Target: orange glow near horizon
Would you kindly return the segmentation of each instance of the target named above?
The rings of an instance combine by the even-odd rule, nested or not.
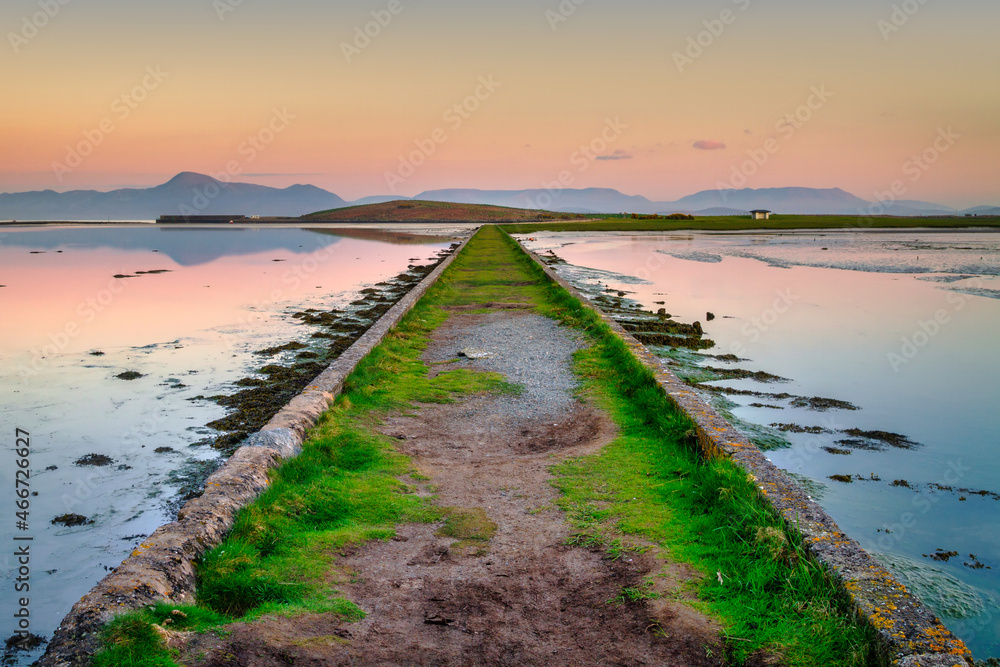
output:
[[[889,10],[852,3],[835,8],[759,7],[745,0],[711,8],[698,3],[667,9],[632,0],[612,7],[586,4],[552,28],[546,7],[518,2],[499,8],[403,3],[401,11],[349,60],[343,50],[386,4],[337,9],[302,0],[286,5],[239,5],[220,19],[210,4],[149,8],[67,5],[35,37],[0,57],[0,73],[13,95],[0,110],[0,191],[95,189],[158,185],[182,170],[218,175],[235,159],[239,164],[238,180],[277,187],[308,182],[350,199],[390,192],[385,175],[440,127],[447,138],[396,191],[404,196],[438,188],[516,189],[541,187],[567,168],[574,169],[574,187],[607,187],[666,201],[725,183],[771,137],[781,145],[747,180],[746,187],[841,187],[867,200],[899,178],[907,178],[907,197],[963,206],[1000,203],[1000,89],[995,84],[1000,49],[991,33],[1000,16],[1000,6],[978,0],[926,6],[886,38],[880,30]],[[608,117],[629,126],[607,151],[620,159],[592,161],[585,170],[568,166],[575,151],[598,136]],[[917,180],[904,175],[906,161],[932,146],[939,128],[962,136]],[[782,135],[777,123],[806,104],[815,86],[833,93],[792,136]],[[240,147],[265,127],[276,109],[295,118],[251,159]],[[482,76],[500,83],[456,124],[453,108],[475,94]],[[85,143],[89,154],[60,178],[54,169]],[[17,27],[31,4],[0,9],[4,25]],[[724,9],[734,18],[717,37],[706,33]],[[693,147],[697,141],[725,143],[725,149],[706,151]],[[708,44],[691,62],[689,37]],[[150,67],[165,74],[148,89]]]

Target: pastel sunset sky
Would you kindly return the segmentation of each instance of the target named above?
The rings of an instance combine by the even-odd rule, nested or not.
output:
[[[899,179],[907,185],[904,197],[954,205],[1000,204],[1000,4],[994,0],[767,0],[658,1],[646,0],[366,0],[357,2],[308,0],[5,0],[0,7],[0,75],[5,95],[0,110],[0,191],[96,189],[156,185],[185,170],[274,186],[311,183],[350,199],[391,192],[386,173],[407,174],[391,185],[404,196],[435,188],[514,189],[544,187],[568,169],[574,187],[607,187],[666,201],[725,183],[755,187],[841,187],[869,201]],[[401,158],[416,168],[400,171]]]

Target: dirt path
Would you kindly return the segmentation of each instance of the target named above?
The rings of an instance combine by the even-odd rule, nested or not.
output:
[[[580,346],[574,334],[530,312],[506,311],[481,315],[455,313],[438,329],[424,357],[434,372],[460,367],[501,372],[525,389],[520,396],[477,397],[455,404],[422,406],[411,414],[391,417],[381,428],[429,479],[419,484],[421,494],[435,495],[440,506],[455,508],[451,524],[465,540],[443,535],[440,525],[413,524],[402,526],[393,542],[367,544],[337,563],[344,574],[337,587],[367,613],[367,619],[354,624],[319,615],[291,618],[267,618],[250,625],[237,625],[222,645],[196,647],[211,665],[544,665],[720,665],[718,628],[688,607],[668,599],[612,604],[625,587],[641,587],[645,578],[656,574],[657,590],[667,591],[691,574],[648,553],[611,561],[600,553],[566,545],[570,530],[563,512],[552,505],[557,497],[548,468],[559,460],[595,452],[615,435],[615,427],[603,414],[572,397],[575,380],[570,370],[571,354]],[[453,362],[465,348],[481,349],[493,356]]]

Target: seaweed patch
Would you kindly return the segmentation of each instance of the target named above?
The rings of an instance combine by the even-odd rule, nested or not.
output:
[[[258,369],[254,376],[242,378],[234,383],[238,390],[231,394],[211,396],[207,399],[231,410],[226,416],[211,422],[207,426],[222,433],[213,440],[213,447],[227,454],[234,452],[245,439],[263,427],[278,411],[298,394],[368,330],[370,326],[392,308],[398,301],[437,267],[457,246],[441,251],[435,261],[425,265],[410,265],[407,270],[391,280],[361,291],[362,298],[355,301],[347,311],[334,308],[326,311],[310,308],[290,316],[305,325],[319,328],[307,338],[312,344],[294,341],[256,351],[257,355],[272,357],[284,352],[298,352],[293,358],[283,363],[272,362]]]
[[[105,455],[92,453],[79,458],[73,463],[78,466],[100,467],[109,466],[114,462],[113,459]]]
[[[824,434],[833,433],[830,430],[819,426],[810,426],[806,427],[795,424],[773,423],[770,426],[784,432],[818,434]]]
[[[53,518],[50,523],[54,525],[62,525],[68,527],[74,527],[84,525],[92,524],[95,522],[82,515],[76,514],[65,514]]]
[[[866,449],[874,451],[880,451],[889,447],[910,450],[920,448],[921,444],[913,441],[904,435],[890,432],[875,430],[869,431],[853,428],[842,432],[852,438],[842,440],[837,443],[856,449]]]

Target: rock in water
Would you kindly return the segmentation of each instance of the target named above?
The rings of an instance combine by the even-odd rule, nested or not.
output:
[[[465,348],[459,352],[459,356],[471,359],[482,359],[491,358],[495,355],[491,352],[477,348]]]
[[[51,524],[56,525],[60,524],[69,527],[73,527],[95,523],[84,516],[76,514],[64,514],[51,520]]]

